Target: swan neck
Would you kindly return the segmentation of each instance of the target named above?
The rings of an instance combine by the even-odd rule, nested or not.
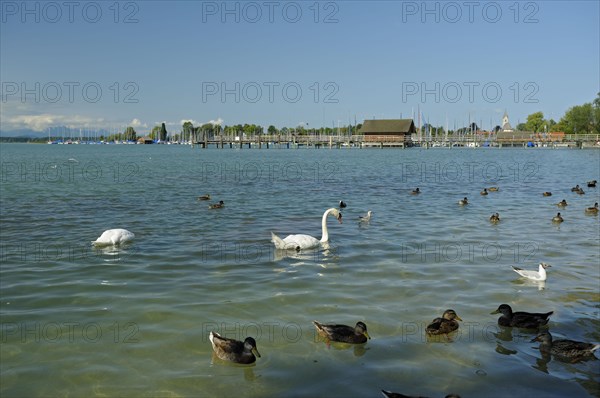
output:
[[[323,242],[328,242],[328,237],[327,222],[327,218],[329,214],[333,209],[328,209],[328,210],[324,212],[322,219],[322,237],[320,241],[320,242],[325,243]]]

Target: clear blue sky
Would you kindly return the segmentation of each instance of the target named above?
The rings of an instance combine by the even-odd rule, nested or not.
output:
[[[427,123],[462,127],[472,120],[486,128],[497,125],[506,109],[514,126],[532,112],[543,111],[546,117],[558,120],[569,107],[593,101],[600,88],[600,10],[598,1],[447,2],[397,1],[300,1],[284,2],[263,0],[254,2],[139,1],[123,2],[36,2],[2,1],[0,37],[2,96],[1,131],[28,129],[40,131],[53,126],[118,129],[133,124],[140,134],[146,132],[159,122],[166,122],[168,130],[178,132],[184,119],[196,124],[220,120],[225,124],[249,123],[292,127],[302,124],[312,127],[343,125],[368,118],[411,117],[421,110]]]

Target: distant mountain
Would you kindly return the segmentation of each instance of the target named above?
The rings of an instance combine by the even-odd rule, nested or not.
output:
[[[47,137],[47,132],[42,132],[36,131],[29,129],[17,129],[19,130],[14,130],[8,131],[4,130],[0,130],[0,137],[19,137],[36,138]]]

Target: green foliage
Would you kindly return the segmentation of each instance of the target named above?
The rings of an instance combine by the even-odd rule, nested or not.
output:
[[[159,137],[161,141],[166,141],[167,137],[167,132],[165,124],[166,123],[162,123],[160,130],[160,135]]]
[[[547,123],[544,119],[543,112],[539,111],[531,114],[527,116],[527,120],[525,124],[525,130],[527,131],[540,132],[544,131],[544,128]]]

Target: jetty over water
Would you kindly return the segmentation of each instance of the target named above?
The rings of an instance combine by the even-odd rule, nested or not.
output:
[[[290,149],[295,148],[395,148],[420,147],[429,148],[442,147],[543,147],[600,148],[600,134],[588,134],[566,135],[561,140],[557,140],[537,135],[528,136],[516,135],[512,137],[504,137],[499,140],[494,137],[470,134],[453,137],[425,137],[389,135],[323,135],[315,134],[305,135],[283,134],[270,135],[264,134],[237,136],[221,135],[207,136],[203,139],[193,141],[192,146],[202,148],[286,148]]]

